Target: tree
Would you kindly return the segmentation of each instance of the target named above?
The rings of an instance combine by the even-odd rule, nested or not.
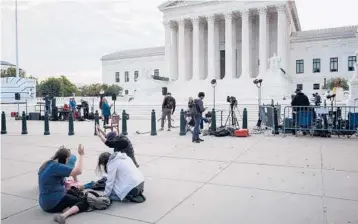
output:
[[[106,96],[110,96],[114,94],[118,95],[122,90],[123,89],[119,86],[114,84],[109,86],[110,85],[97,83],[94,84],[83,86],[80,88],[80,95],[83,96],[99,96],[102,89],[104,91],[104,95]]]
[[[38,86],[38,91],[37,89],[38,96],[43,96],[48,95],[54,97],[63,96],[62,80],[58,78],[51,77],[43,81],[42,80]]]
[[[349,87],[348,80],[344,78],[338,77],[334,78],[331,78],[331,79],[327,81],[327,87],[329,90],[333,90],[335,87],[339,87],[343,88],[344,92],[345,91],[349,90]]]
[[[2,79],[4,77],[16,77],[16,68],[14,67],[10,67],[6,69],[1,69],[1,75]],[[27,75],[26,74],[25,70],[22,70],[20,67],[19,70],[19,76],[22,78],[26,78]]]
[[[68,97],[68,96],[72,96],[73,93],[77,93],[78,91],[77,86],[71,82],[68,78],[62,75],[61,75],[59,79],[61,80],[62,86],[63,96]]]
[[[57,97],[61,96],[66,97],[72,96],[73,93],[77,93],[78,91],[77,86],[71,82],[68,78],[62,75],[59,78],[51,77],[43,81],[39,84],[37,86],[37,96],[43,96],[48,94],[48,95],[52,96]]]
[[[118,94],[122,91],[122,87],[119,86],[115,84],[111,84],[113,85],[108,86],[106,90],[103,91],[105,91],[105,95],[108,96],[110,96],[114,94],[116,95],[120,95]]]

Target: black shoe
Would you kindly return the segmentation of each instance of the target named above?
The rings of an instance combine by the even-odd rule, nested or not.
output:
[[[198,140],[201,142],[205,141],[204,140],[199,138]]]
[[[201,141],[200,140],[196,140],[195,143],[200,143]]]

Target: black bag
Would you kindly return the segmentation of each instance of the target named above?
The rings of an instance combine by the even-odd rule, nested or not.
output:
[[[103,177],[103,178],[94,183],[92,187],[91,188],[91,189],[99,191],[103,191],[105,190],[106,182],[107,178],[105,177]]]
[[[78,188],[73,186],[71,188],[67,190],[67,193],[76,197],[83,199],[85,198],[85,194]]]
[[[212,133],[214,136],[219,137],[223,137],[232,135],[232,133],[230,132],[231,131],[225,128],[219,128],[215,131],[217,132]]]

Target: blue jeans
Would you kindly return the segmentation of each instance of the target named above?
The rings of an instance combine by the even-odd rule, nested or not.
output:
[[[109,198],[113,201],[121,201],[121,200],[116,194],[113,190]]]
[[[198,117],[194,117],[195,124],[193,132],[192,140],[194,141],[199,140],[199,130],[200,124],[202,119],[201,116],[196,116]]]

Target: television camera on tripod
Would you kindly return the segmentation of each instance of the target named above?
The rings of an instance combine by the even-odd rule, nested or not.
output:
[[[237,113],[240,117],[240,113],[237,107],[237,99],[233,96],[227,96],[227,101],[230,105],[230,108],[228,116],[224,125],[226,127],[230,127],[234,129],[240,129],[239,123],[237,115]]]

